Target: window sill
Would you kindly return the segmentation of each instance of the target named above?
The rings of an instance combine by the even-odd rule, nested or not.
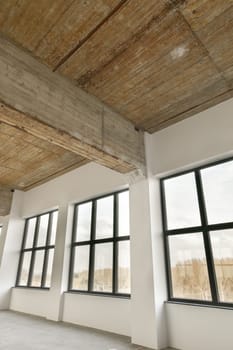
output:
[[[191,302],[185,301],[171,300],[167,300],[169,301],[165,301],[165,304],[172,304],[188,306],[194,307],[209,308],[218,309],[231,310],[232,312],[233,308],[233,304],[215,304],[207,303]]]
[[[25,286],[14,286],[16,287],[12,287],[12,289],[22,289],[33,290],[44,291],[48,291],[51,289],[47,287],[41,287]]]
[[[129,294],[115,294],[103,292],[90,292],[84,291],[72,290],[68,290],[70,291],[66,291],[65,294],[78,294],[90,296],[94,296],[107,297],[125,299],[131,299],[131,295]]]

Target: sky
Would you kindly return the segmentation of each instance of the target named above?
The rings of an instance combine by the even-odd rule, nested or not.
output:
[[[202,170],[201,173],[206,206],[207,210],[208,222],[211,224],[233,221],[233,160],[219,165],[210,167]],[[196,190],[194,173],[191,173],[169,179],[165,181],[165,187],[168,223],[168,229],[184,228],[190,226],[196,226],[200,225],[200,215]],[[181,259],[186,259],[186,257],[194,257],[199,258],[203,257],[203,239],[201,233],[189,235],[189,237],[181,235],[175,237],[171,240],[173,260],[174,264]],[[219,259],[229,257],[233,257],[233,230],[223,230],[210,233],[214,256]],[[188,237],[191,241],[186,241]]]

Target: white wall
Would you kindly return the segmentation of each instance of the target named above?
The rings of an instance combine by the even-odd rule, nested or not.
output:
[[[10,308],[16,310],[46,317],[53,320],[60,320],[131,336],[133,343],[159,349],[167,346],[167,329],[168,331],[169,345],[184,350],[214,350],[218,348],[227,350],[232,348],[233,336],[228,324],[233,321],[230,311],[171,304],[167,304],[165,313],[164,302],[167,298],[165,280],[160,201],[158,180],[161,175],[170,173],[205,162],[210,159],[218,159],[233,153],[232,121],[233,99],[157,133],[146,136],[146,148],[148,167],[148,178],[130,184],[131,257],[132,271],[132,300],[100,297],[88,295],[65,293],[67,285],[72,214],[73,203],[124,188],[127,184],[129,179],[110,170],[92,163],[71,172],[25,193],[18,207],[18,216],[28,217],[55,208],[59,208],[59,222],[56,243],[51,291],[43,291],[15,288],[12,292]],[[225,336],[221,343],[208,330],[213,331],[219,327]],[[2,275],[6,276],[6,268],[10,255],[2,255]],[[15,260],[7,286],[8,290],[17,269]],[[20,227],[12,227],[8,245]],[[212,335],[216,342],[211,340]]]
[[[191,118],[185,120],[152,135],[147,135],[146,139],[148,166],[149,164],[149,174],[154,178],[155,184],[161,176],[169,174],[214,160],[220,159],[229,156],[233,154],[233,99],[232,99],[215,107],[198,114]],[[190,306],[168,303],[166,306],[169,342],[169,346],[179,349],[186,350],[231,350],[233,342],[233,334],[232,330],[233,318],[233,311],[213,308]],[[166,300],[166,294],[165,290],[161,289],[160,297],[155,295],[155,300]],[[162,276],[161,272],[164,268],[157,265],[155,272],[155,279]],[[159,191],[153,190],[154,199],[159,203]],[[161,231],[161,224],[158,220],[154,227]],[[159,243],[159,235],[155,236],[154,247]],[[160,209],[158,203],[157,207],[155,217]],[[160,264],[163,264],[163,257],[159,258]]]
[[[10,309],[16,311],[47,318],[47,314],[49,305],[48,299],[49,301],[49,292],[46,290],[18,288],[13,288],[11,294]]]
[[[24,199],[22,203],[21,213],[22,217],[28,217],[32,215],[41,213],[55,208],[59,208],[58,225],[51,287],[49,291],[42,291],[34,289],[20,288],[13,288],[10,309],[36,315],[42,316],[53,320],[57,320],[65,318],[66,321],[76,323],[82,325],[89,325],[93,327],[126,335],[130,335],[130,300],[118,299],[111,298],[111,303],[106,301],[101,297],[91,297],[87,295],[79,295],[77,294],[67,295],[63,301],[63,292],[67,290],[69,265],[69,256],[71,239],[72,219],[72,213],[73,203],[80,201],[123,188],[127,185],[125,177],[103,167],[91,163],[76,170],[70,172],[34,189],[24,193]],[[120,328],[118,319],[124,320]],[[103,307],[102,312],[100,312],[100,302]],[[111,315],[111,319],[104,318]],[[70,311],[75,309],[75,317],[73,312]],[[89,311],[83,314],[85,309]],[[92,305],[90,309],[90,300]]]
[[[121,189],[127,186],[127,180],[124,176],[99,165],[92,163],[88,164],[70,172],[33,189],[25,193],[24,200],[24,204],[22,210],[22,215],[26,217],[51,209],[64,205],[70,204],[90,198],[116,190]]]
[[[72,293],[65,293],[64,298],[64,308],[63,321],[81,325],[89,327],[96,328],[115,333],[128,336],[131,336],[131,320],[130,315],[131,307],[130,303],[128,299],[122,299],[110,297],[105,297],[89,295],[84,295]]]
[[[131,222],[132,251],[131,263],[133,274],[132,285],[132,298],[128,299],[72,293],[63,293],[67,291],[73,210],[73,203],[81,201],[128,187],[128,178],[115,172],[98,165],[91,163],[84,166],[25,193],[21,206],[21,215],[26,218],[55,208],[59,209],[57,234],[51,287],[49,291],[23,288],[13,288],[11,298],[10,309],[31,314],[42,316],[55,321],[60,320],[124,335],[130,336],[133,343],[154,348],[158,346],[156,331],[153,277],[152,253],[149,204],[149,189],[147,180],[130,185],[131,201]],[[133,218],[143,212],[137,223]],[[147,210],[140,200],[143,195]],[[139,291],[138,285],[142,285]]]
[[[152,348],[159,348],[158,337],[156,330],[155,305],[154,300],[153,266],[153,256],[151,230],[150,213],[149,190],[148,180],[144,180],[130,186],[130,219],[131,241],[131,281],[132,308],[131,312],[132,326],[132,337],[133,343],[146,346]]]
[[[155,175],[172,172],[211,160],[220,159],[224,157],[233,155],[233,138],[232,134],[233,128],[233,98],[205,111],[185,120],[151,135],[147,135],[147,145],[151,150],[148,162],[151,172]]]
[[[188,350],[232,350],[233,346],[232,323],[233,325],[233,310],[228,310],[206,307],[202,307],[187,305],[167,304],[168,323],[170,343],[171,346],[177,349]]]
[[[8,309],[10,304],[11,291],[11,287],[15,284],[17,274],[19,251],[21,247],[22,238],[23,232],[24,221],[22,219],[21,215],[22,193],[17,190],[14,194],[10,213],[2,222],[3,226],[0,239],[0,309]]]

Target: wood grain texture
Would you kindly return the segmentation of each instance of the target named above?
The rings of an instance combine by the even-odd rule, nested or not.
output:
[[[172,111],[169,116],[180,112],[180,108],[189,109],[198,103],[195,96],[197,91],[202,91],[201,97],[203,103],[208,100],[212,90],[212,97],[227,91],[228,87],[225,81],[203,47],[191,30],[179,11],[166,9],[164,15],[151,22],[144,34],[134,42],[112,62],[104,67],[101,71],[93,76],[85,83],[85,87],[88,91],[97,96],[109,105],[113,106],[118,112],[125,116],[141,128],[148,130],[146,126],[147,121],[154,119],[154,124],[161,123],[161,115],[164,115],[168,108]],[[189,100],[190,105],[186,106]]]
[[[225,78],[229,83],[233,82],[233,13],[233,0],[228,1],[220,1],[216,2],[218,6],[210,6],[204,11],[207,15],[207,9],[208,11],[208,18],[212,18],[207,23],[202,21],[199,26],[197,25],[201,19],[197,23],[197,19],[194,23],[186,13],[185,9],[183,14],[187,16],[187,19],[201,41],[206,48],[211,58],[216,66],[222,73]]]
[[[43,140],[39,140],[35,137],[21,130],[3,123],[0,123],[0,186],[11,189],[27,190],[41,183],[45,182],[70,170],[78,167],[86,163],[86,160],[79,156],[47,142]]]
[[[233,4],[233,0],[185,0],[179,7],[181,11],[187,20],[194,31],[197,32],[201,31],[205,27],[209,24],[214,21],[218,21],[218,17],[227,11]]]
[[[110,19],[60,68],[61,72],[71,78],[75,78],[80,86],[105,102],[135,124],[138,128],[152,132],[168,124],[169,119],[173,123],[194,113],[198,105],[198,111],[203,110],[218,100],[218,96],[232,96],[227,93],[231,88],[233,76],[233,44],[232,16],[231,5],[233,0],[228,1],[214,0],[198,0],[176,1],[171,0],[160,2],[147,1],[139,2],[128,2]]]
[[[92,0],[43,0],[39,2],[35,0],[0,0],[0,31],[5,35],[28,50],[40,60],[70,79],[76,80],[77,85],[98,98],[141,129],[153,132],[160,128],[192,115],[196,110],[200,111],[215,104],[218,99],[230,97],[233,85],[233,0]],[[85,136],[92,135],[94,144],[100,147],[102,141],[95,129],[89,127],[88,122],[85,128]],[[111,122],[108,140],[112,140],[114,127],[113,118],[109,118]],[[67,107],[67,99],[61,98],[61,108]],[[101,111],[97,107],[92,112],[100,115]],[[97,117],[95,123],[100,125],[103,120]],[[88,119],[84,113],[83,120]],[[21,74],[15,70],[16,75]],[[106,144],[107,150],[110,144]],[[122,150],[120,143],[118,148]]]
[[[52,68],[56,67],[60,60],[92,31],[121,1],[121,0],[50,0],[22,0],[18,1],[12,0],[0,0],[0,26],[1,32],[30,51],[42,61]]]
[[[0,99],[2,103],[0,107],[1,121],[20,128],[36,136],[80,155],[88,159],[93,160],[110,167],[111,169],[124,168],[126,172],[137,168],[145,170],[145,160],[143,139],[135,129],[133,124],[128,121],[97,99],[78,88],[71,82],[56,73],[51,72],[47,67],[41,64],[24,52],[4,39],[0,37],[0,78],[1,82]],[[114,137],[108,138],[106,132],[106,127],[115,129]]]
[[[106,65],[110,65],[114,69],[112,62],[135,42],[139,38],[143,37],[144,33],[150,25],[150,23],[160,19],[159,18],[170,7],[166,1],[160,0],[156,1],[146,0],[136,0],[132,1],[127,1],[119,10],[94,33],[90,39],[71,56],[59,70],[61,72],[72,79],[76,79],[81,86],[85,86],[92,76],[95,75],[103,69]]]

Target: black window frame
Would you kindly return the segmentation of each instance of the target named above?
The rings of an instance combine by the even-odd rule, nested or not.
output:
[[[23,238],[21,248],[17,274],[15,287],[20,288],[28,288],[37,289],[48,290],[52,287],[45,287],[48,266],[49,254],[50,251],[55,249],[55,244],[49,244],[51,238],[53,219],[53,214],[59,210],[57,209],[53,210],[36,215],[26,218],[24,227]],[[44,251],[44,258],[42,271],[41,282],[41,286],[31,286],[33,274],[35,261],[35,255],[37,251]],[[38,235],[39,233],[40,217],[49,214],[48,224],[46,237],[46,241],[45,245],[41,246],[37,246]],[[32,253],[29,266],[29,272],[28,276],[27,285],[20,285],[20,279],[22,270],[24,253],[26,252],[30,252]],[[30,220],[35,218],[36,220],[35,228],[33,236],[33,244],[31,248],[25,248],[27,237],[27,233],[29,221]]]
[[[233,161],[233,157],[230,157],[216,161],[180,172],[178,172],[160,179],[160,194],[161,198],[162,220],[164,243],[165,262],[167,286],[168,301],[177,303],[216,307],[232,309],[233,307],[233,302],[222,302],[219,297],[219,295],[212,248],[210,236],[210,231],[218,231],[228,229],[233,229],[233,221],[229,222],[223,222],[215,224],[209,224],[208,222],[206,206],[202,180],[201,175],[202,170]],[[212,301],[182,298],[172,297],[172,281],[169,248],[169,236],[183,234],[190,234],[192,233],[202,233],[206,258],[210,289],[212,298]],[[164,183],[166,180],[188,174],[193,173],[195,177],[195,182],[197,191],[198,203],[200,214],[201,222],[200,226],[187,227],[178,229],[168,229],[167,223],[166,202]]]
[[[123,298],[130,298],[131,294],[129,293],[121,293],[117,292],[118,288],[118,243],[124,241],[130,241],[130,234],[123,236],[119,236],[118,217],[119,219],[118,210],[119,206],[118,195],[124,192],[129,192],[129,188],[113,192],[77,203],[74,206],[73,226],[72,233],[71,251],[70,258],[69,278],[68,287],[68,292],[74,293],[95,295],[116,297]],[[95,248],[96,244],[100,244],[103,243],[113,243],[113,254],[112,277],[112,292],[100,291],[93,291],[94,275],[94,271]],[[113,236],[108,238],[95,239],[96,229],[96,221],[97,201],[104,198],[110,197],[113,196]],[[89,255],[88,282],[88,290],[81,290],[72,288],[74,268],[74,254],[76,246],[90,246]],[[75,239],[77,226],[78,217],[77,212],[77,206],[87,203],[92,203],[91,220],[91,225],[90,240],[77,242]]]

